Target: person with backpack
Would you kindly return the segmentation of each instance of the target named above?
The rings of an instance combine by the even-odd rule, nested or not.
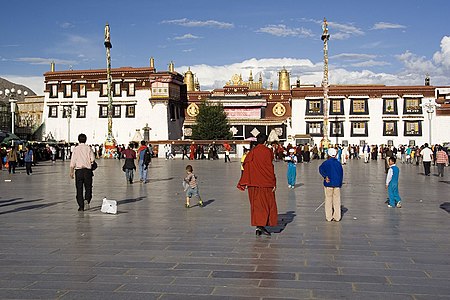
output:
[[[150,164],[151,160],[151,152],[145,141],[143,141],[145,140],[141,141],[141,145],[137,151],[139,160],[139,162],[140,182],[145,184],[147,183],[148,165]]]

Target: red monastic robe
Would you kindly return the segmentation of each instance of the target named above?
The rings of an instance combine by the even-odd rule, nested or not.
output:
[[[276,226],[278,216],[275,195],[272,188],[276,187],[276,180],[273,163],[273,154],[271,150],[265,146],[260,144],[253,148],[247,155],[243,165],[244,169],[237,186],[239,190],[244,190],[247,186],[251,210],[251,226]]]

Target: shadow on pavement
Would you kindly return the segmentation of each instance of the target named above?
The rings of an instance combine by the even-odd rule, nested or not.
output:
[[[137,202],[142,200],[147,197],[139,197],[137,198],[133,198],[135,199],[131,198],[129,199],[119,200],[117,201],[117,205],[119,205],[131,203]]]
[[[22,198],[11,198],[13,199],[4,200],[0,200],[0,203],[4,203],[13,202],[14,201],[24,199]]]
[[[439,207],[444,210],[448,212],[449,214],[450,212],[450,202],[446,202],[442,203]]]
[[[23,201],[11,202],[15,200],[12,200],[8,201],[9,203],[4,204],[0,204],[0,207],[4,207],[9,206],[22,204],[34,202],[39,201],[45,200],[43,199],[37,199],[35,200],[29,200]],[[6,201],[4,202],[2,203],[5,203]],[[22,199],[21,197],[20,199]]]
[[[278,226],[274,227],[269,227],[272,228],[268,231],[275,233],[280,233],[286,228],[287,224],[291,223],[294,219],[296,216],[295,211],[287,211],[286,213],[282,214],[278,214]]]
[[[9,213],[13,213],[28,210],[35,209],[39,209],[48,207],[53,206],[60,203],[64,203],[62,202],[53,202],[55,203],[41,204],[33,205],[16,208],[15,209],[3,212],[0,212],[0,216],[1,215]],[[36,199],[35,201],[37,201]]]

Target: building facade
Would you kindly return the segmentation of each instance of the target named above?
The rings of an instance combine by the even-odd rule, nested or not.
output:
[[[199,91],[200,87],[198,81],[194,80],[192,72],[188,70],[185,75],[185,82],[187,86],[188,94],[188,105],[186,109],[186,118],[184,124],[184,138],[189,139],[192,134],[191,126],[195,123],[195,119],[198,113],[200,104],[204,101],[213,104],[221,104],[228,117],[231,132],[235,140],[250,140],[255,139],[258,134],[263,133],[269,136],[269,141],[286,141],[288,124],[291,117],[291,94],[289,84],[289,74],[284,68],[280,73],[280,81],[279,85],[283,89],[275,90],[268,90],[263,88],[263,83],[261,77],[254,82],[251,70],[248,81],[243,81],[241,75],[235,74],[226,84],[223,88],[210,91]]]
[[[173,140],[182,138],[182,127],[184,120],[184,110],[186,106],[186,89],[182,75],[174,71],[173,62],[169,66],[169,71],[156,72],[152,58],[149,67],[134,68],[130,67],[115,68],[111,69],[112,81],[111,91],[113,96],[113,137],[118,144],[127,144],[136,136],[148,136],[148,140]],[[57,141],[76,142],[79,133],[85,133],[88,138],[88,142],[92,144],[102,144],[106,140],[108,132],[108,97],[106,69],[92,70],[78,70],[56,71],[52,67],[52,71],[45,73],[44,109],[43,113],[44,121],[44,139],[53,139]],[[137,132],[145,134],[136,135]]]
[[[370,144],[407,145],[420,145],[430,142],[430,123],[431,125],[431,143],[442,143],[450,141],[450,134],[441,128],[450,128],[450,89],[426,85],[422,86],[351,85],[332,85],[329,89],[329,136],[332,144],[354,144],[358,145],[366,143]],[[292,89],[292,126],[289,131],[292,142],[300,134],[307,134],[311,136],[316,144],[320,144],[323,134],[323,87],[297,87]],[[436,108],[434,112],[429,113],[424,105],[430,102],[435,102],[441,106]]]

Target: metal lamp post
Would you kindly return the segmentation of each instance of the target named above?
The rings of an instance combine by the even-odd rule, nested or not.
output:
[[[419,105],[424,108],[425,108],[428,115],[429,125],[429,144],[431,148],[432,142],[432,118],[436,108],[441,106],[440,104],[436,103],[435,99],[431,99],[431,98],[426,102]]]
[[[68,125],[67,141],[70,145],[71,140],[70,137],[71,127],[71,123],[72,113],[74,108],[71,104],[70,106],[64,106],[63,109],[65,115],[67,119]]]
[[[28,95],[28,91],[23,91],[19,89],[17,91],[14,87],[10,89],[12,90],[6,89],[3,91],[0,90],[0,98],[4,98],[2,99],[8,98],[10,104],[11,118],[11,133],[14,134],[15,130],[15,114],[16,104],[18,100]]]

